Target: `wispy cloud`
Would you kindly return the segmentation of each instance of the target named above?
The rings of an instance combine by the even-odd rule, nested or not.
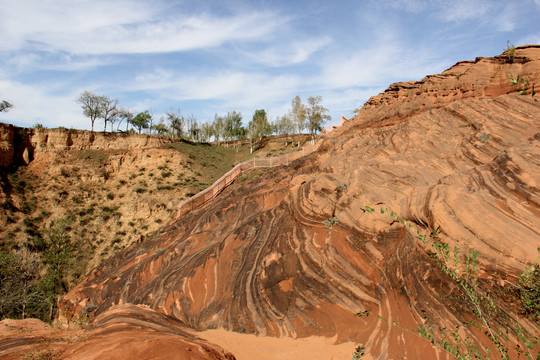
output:
[[[184,15],[176,14],[172,16],[165,13],[164,5],[121,1],[84,1],[80,2],[64,1],[45,1],[39,2],[22,0],[20,4],[8,7],[8,11],[3,16],[3,23],[0,27],[4,40],[0,46],[0,50],[15,50],[24,47],[40,50],[68,52],[74,54],[118,54],[141,53],[172,52],[217,46],[228,41],[242,41],[258,39],[270,34],[287,21],[287,17],[268,11],[253,11],[225,16],[206,13]]]
[[[57,53],[15,52],[10,56],[4,57],[0,59],[0,64],[4,69],[8,69],[12,76],[30,71],[40,71],[44,70],[48,71],[77,72],[88,71],[103,66],[109,66],[118,63],[120,59],[110,56],[79,56],[66,53]],[[4,77],[0,72],[0,78]]]
[[[476,22],[484,21],[486,17],[498,13],[506,7],[506,2],[499,2],[487,0],[455,0],[451,1],[441,0],[388,0],[383,2],[385,6],[391,7],[395,9],[400,9],[408,12],[417,14],[424,13],[429,17],[435,17],[444,21],[449,22],[461,23],[465,21],[473,20]]]
[[[164,97],[180,101],[193,100],[212,100],[232,104],[229,106],[245,106],[258,104],[262,106],[267,103],[298,87],[301,79],[296,76],[272,76],[263,72],[233,72],[205,74],[188,74],[159,69],[151,73],[138,76],[133,84],[126,86],[130,89],[150,91]]]
[[[309,59],[315,53],[322,50],[327,46],[332,43],[332,38],[329,36],[325,36],[318,38],[306,38],[285,43],[272,44],[269,46],[265,46],[259,50],[248,49],[241,52],[244,58],[253,62],[273,67],[281,67],[301,63]]]
[[[42,49],[46,48],[57,49],[62,48],[67,34],[76,40],[81,34],[90,33],[99,29],[148,21],[156,14],[155,8],[134,1],[110,1],[98,0],[94,1],[46,0],[41,1],[27,0],[19,0],[2,7],[3,16],[0,25],[0,30],[4,36],[4,40],[0,45],[0,50],[17,50],[23,48]]]
[[[34,85],[30,86],[16,82],[8,81],[0,81],[0,86],[2,98],[7,100],[15,106],[12,110],[6,113],[1,113],[1,121],[6,121],[24,126],[34,126],[37,122],[47,127],[56,127],[61,126],[79,128],[87,128],[88,124],[75,100],[79,94],[74,92],[68,95],[64,94],[55,96],[50,93],[49,89],[40,87]]]

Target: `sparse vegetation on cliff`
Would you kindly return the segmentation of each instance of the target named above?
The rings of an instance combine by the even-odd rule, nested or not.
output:
[[[507,48],[503,51],[503,55],[508,59],[506,60],[510,63],[513,63],[516,55],[516,47],[512,44],[511,46],[510,41],[507,41]]]
[[[474,316],[473,320],[465,321],[462,326],[472,330],[477,329],[486,337],[480,338],[480,343],[476,344],[470,339],[462,337],[459,327],[452,331],[440,327],[427,321],[416,329],[406,329],[395,321],[391,325],[421,337],[444,350],[454,358],[459,360],[474,359],[492,359],[491,348],[495,348],[502,359],[509,359],[509,351],[531,360],[538,359],[539,354],[533,352],[540,347],[540,338],[528,331],[512,317],[508,304],[504,307],[504,300],[495,298],[495,289],[489,288],[487,284],[482,284],[478,274],[477,262],[478,252],[470,248],[463,254],[457,246],[452,249],[441,238],[438,229],[432,230],[425,235],[416,224],[401,217],[395,212],[386,208],[380,208],[381,214],[390,216],[398,222],[418,240],[430,250],[429,256],[435,263],[460,289],[459,294],[438,294],[441,300],[449,298],[465,307],[466,311]],[[519,300],[519,307],[523,314],[529,317],[538,324],[540,313],[540,272],[535,264],[520,275],[517,285],[513,284],[514,289],[500,291],[503,298],[516,294]],[[361,358],[364,354],[365,347],[360,344],[353,354],[353,360]],[[365,205],[365,213],[376,213],[375,209]],[[371,315],[368,310],[355,314],[359,317]]]

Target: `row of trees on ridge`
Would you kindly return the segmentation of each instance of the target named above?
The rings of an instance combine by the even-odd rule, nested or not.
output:
[[[177,138],[186,138],[191,140],[204,142],[213,140],[219,143],[223,141],[236,141],[244,139],[258,139],[271,134],[282,134],[287,135],[300,134],[307,129],[314,139],[317,132],[321,131],[323,122],[329,119],[328,110],[322,106],[322,96],[308,97],[307,104],[303,104],[299,95],[292,99],[291,107],[288,113],[278,117],[270,123],[265,109],[256,109],[249,124],[244,128],[242,114],[236,111],[230,111],[225,115],[215,114],[213,121],[199,122],[193,115],[185,116],[178,110],[171,110],[161,117],[159,123],[153,124],[153,115],[147,110],[140,112],[135,115],[129,110],[118,105],[118,99],[104,95],[100,96],[88,91],[84,91],[77,100],[83,110],[83,114],[90,119],[93,132],[96,120],[103,119],[105,132],[110,124],[110,131],[114,131],[114,124],[118,125],[116,131],[120,131],[120,127],[124,121],[128,132],[130,125],[140,133],[146,129],[150,134],[165,135]]]

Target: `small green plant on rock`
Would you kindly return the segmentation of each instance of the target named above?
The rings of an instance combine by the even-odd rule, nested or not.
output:
[[[507,62],[512,63],[513,63],[516,55],[516,47],[512,44],[511,46],[508,40],[507,42],[507,48],[504,50],[503,55],[506,56],[507,60]]]
[[[487,143],[491,138],[491,134],[489,133],[482,133],[480,136],[480,141],[484,143]]]
[[[419,240],[431,250],[428,255],[435,263],[457,286],[459,293],[455,298],[460,300],[474,316],[474,318],[456,327],[455,331],[449,332],[444,329],[435,329],[427,322],[412,330],[399,326],[395,320],[391,325],[425,339],[434,345],[440,348],[456,359],[464,360],[475,359],[493,359],[496,354],[490,354],[490,346],[480,343],[478,348],[467,338],[463,339],[458,330],[464,325],[468,327],[474,327],[482,332],[497,351],[501,359],[509,359],[509,349],[514,351],[519,358],[523,357],[529,360],[540,359],[539,354],[534,352],[540,345],[540,340],[535,334],[531,334],[494,301],[491,292],[480,286],[477,264],[478,252],[470,247],[463,255],[457,245],[452,249],[440,236],[440,228],[434,229],[429,232],[422,234],[419,227],[412,222],[400,217],[393,211],[386,208],[380,208],[381,214],[386,214],[404,225]],[[540,270],[537,265],[533,265],[520,276],[514,292],[520,301],[521,312],[539,323],[540,305]],[[363,356],[365,348],[360,344],[353,355],[353,360]],[[358,317],[369,316],[369,311],[363,311],[354,315]],[[375,212],[373,208],[365,206],[364,213]],[[510,345],[512,341],[516,342],[515,347],[511,349]],[[389,321],[379,316],[379,320]]]
[[[510,79],[513,84],[518,85],[518,87],[521,87],[521,90],[518,90],[518,94],[522,95],[526,95],[527,94],[526,90],[525,90],[528,84],[528,83],[525,77],[522,77],[521,80],[523,81],[520,81],[520,76],[521,75],[517,74],[517,77],[514,77],[512,73],[508,72]],[[533,91],[534,93],[534,88]]]
[[[521,301],[521,309],[523,313],[532,316],[535,321],[540,321],[540,268],[532,264],[524,273],[520,275],[518,283],[519,287],[518,294]]]
[[[365,354],[365,346],[361,345],[358,345],[353,353],[353,360],[361,359]]]
[[[334,225],[340,222],[339,221],[338,217],[334,216],[331,217],[323,221],[323,223],[327,229],[331,229],[333,225]]]

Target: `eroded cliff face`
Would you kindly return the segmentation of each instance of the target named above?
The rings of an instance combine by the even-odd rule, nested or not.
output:
[[[7,124],[0,123],[0,167],[27,165],[37,156],[51,151],[78,150],[105,150],[126,149],[158,147],[173,141],[169,138],[139,134],[106,133],[85,131],[81,130],[65,129],[23,128]]]
[[[540,336],[537,324],[521,315],[514,301],[503,295],[527,265],[538,262],[540,242],[540,208],[538,186],[540,179],[540,102],[533,95],[532,84],[540,84],[540,46],[518,47],[516,61],[510,63],[504,56],[459,63],[443,73],[415,82],[393,84],[387,91],[370,99],[357,116],[320,140],[318,151],[285,167],[264,171],[259,178],[233,184],[211,203],[165,226],[160,237],[128,248],[91,273],[89,277],[60,301],[61,319],[79,318],[92,308],[91,316],[99,316],[113,306],[126,303],[143,304],[161,314],[177,319],[193,330],[218,329],[277,337],[333,336],[338,343],[349,341],[366,346],[366,358],[445,359],[453,356],[419,335],[419,327],[439,340],[445,337],[466,353],[468,340],[483,355],[488,347],[497,359],[495,344],[485,335],[486,327],[474,316],[468,292],[451,275],[466,277],[468,262],[470,272],[477,272],[478,294],[486,295],[533,339]],[[526,95],[518,95],[518,87],[510,82],[509,73],[527,78]],[[443,256],[437,257],[434,246],[428,240],[430,232],[435,234]],[[512,349],[518,336],[512,332],[508,346]],[[505,321],[502,316],[492,323],[494,330]],[[509,358],[518,358],[518,354],[510,348]],[[441,261],[452,270],[445,273]]]

